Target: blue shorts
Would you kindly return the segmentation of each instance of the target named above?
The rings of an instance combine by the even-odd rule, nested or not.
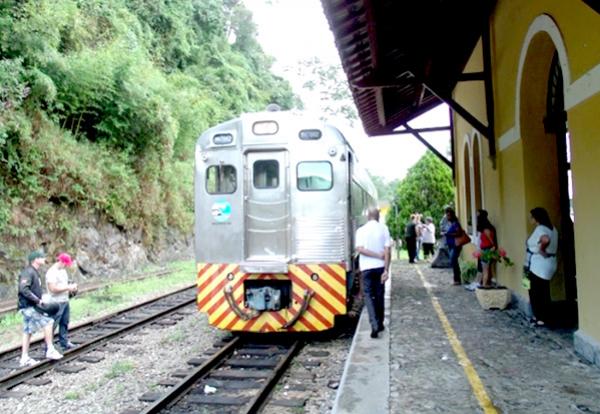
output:
[[[32,307],[28,307],[20,310],[23,316],[23,332],[27,334],[32,334],[40,330],[47,325],[55,321],[51,318],[46,316],[38,312]]]

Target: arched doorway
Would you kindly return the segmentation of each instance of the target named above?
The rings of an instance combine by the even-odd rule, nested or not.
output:
[[[555,51],[551,65],[548,78],[548,87],[546,105],[546,116],[544,120],[544,126],[546,133],[556,136],[560,206],[560,219],[561,241],[560,247],[562,262],[562,270],[565,280],[565,293],[567,304],[575,309],[565,309],[567,314],[575,313],[570,318],[576,317],[577,313],[576,304],[577,299],[574,233],[574,224],[575,216],[573,208],[573,187],[571,169],[570,138],[566,113],[564,103],[564,83],[558,55]]]
[[[556,322],[563,326],[575,326],[577,322],[577,298],[575,278],[575,250],[573,233],[572,188],[570,169],[570,148],[567,117],[564,107],[564,85],[560,59],[555,44],[547,32],[540,31],[531,38],[521,73],[519,121],[523,152],[526,216],[531,208],[538,206],[546,208],[560,235],[558,259],[559,268],[551,283],[554,314]]]

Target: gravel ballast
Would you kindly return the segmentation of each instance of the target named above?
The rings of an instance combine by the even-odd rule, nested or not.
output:
[[[52,414],[60,412],[76,412],[80,414],[118,413],[130,409],[142,409],[145,405],[138,401],[139,396],[153,389],[158,382],[167,377],[175,370],[186,366],[186,361],[212,347],[213,343],[224,334],[208,325],[205,315],[198,313],[193,305],[185,309],[191,313],[174,326],[162,327],[153,326],[146,327],[135,333],[123,337],[124,342],[135,342],[131,344],[110,344],[108,352],[93,352],[104,356],[103,360],[95,364],[72,361],[72,365],[84,365],[86,369],[75,374],[69,374],[52,371],[43,376],[53,381],[45,386],[22,385],[16,387],[11,391],[30,392],[29,396],[22,398],[10,398],[0,400],[0,413],[21,413]]]

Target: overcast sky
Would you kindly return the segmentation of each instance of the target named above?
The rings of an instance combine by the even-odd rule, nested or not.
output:
[[[334,40],[319,0],[242,0],[252,12],[258,29],[258,39],[266,53],[276,59],[273,70],[290,81],[296,93],[302,97],[307,109],[312,109],[309,94],[302,90],[303,81],[294,75],[295,71],[285,71],[286,68],[295,67],[299,61],[317,57],[324,63],[335,64],[340,62]],[[356,128],[352,131],[349,138],[358,155],[360,162],[373,174],[383,177],[388,181],[404,177],[408,168],[413,165],[424,154],[426,147],[409,134],[379,137],[367,137],[359,122]],[[448,109],[444,106],[433,110],[409,124],[413,127],[436,126],[448,125]],[[449,144],[449,132],[438,132],[423,135],[441,152],[446,154]]]

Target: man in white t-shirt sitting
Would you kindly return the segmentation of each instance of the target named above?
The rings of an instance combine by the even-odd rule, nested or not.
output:
[[[67,350],[75,347],[68,339],[68,328],[70,317],[69,294],[77,292],[77,284],[69,282],[68,274],[66,268],[73,266],[74,262],[68,253],[62,253],[57,256],[57,262],[52,265],[48,270],[46,274],[46,285],[50,296],[51,302],[58,303],[60,307],[54,318],[54,330],[58,325],[58,335],[59,343],[63,350]]]
[[[392,241],[387,226],[379,222],[379,210],[371,207],[368,211],[368,222],[357,230],[355,243],[356,251],[359,255],[359,264],[365,302],[367,308],[372,329],[371,338],[377,338],[379,332],[384,329],[384,284],[389,276],[390,258]]]

